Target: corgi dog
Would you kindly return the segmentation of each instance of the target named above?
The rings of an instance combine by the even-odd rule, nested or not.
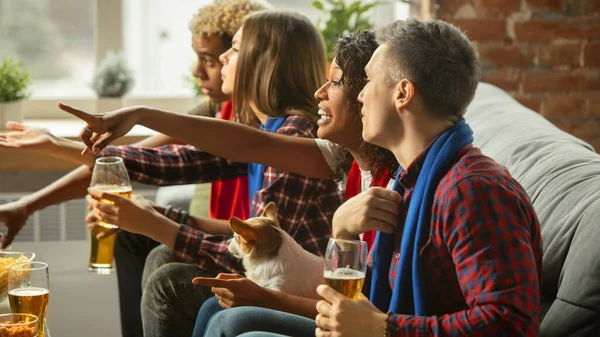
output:
[[[261,286],[289,294],[308,298],[319,299],[316,290],[317,286],[324,283],[323,275],[324,265],[324,259],[312,254],[305,250],[286,232],[280,228],[277,216],[277,210],[274,203],[270,202],[260,216],[243,221],[235,217],[230,220],[230,225],[234,232],[234,236],[229,243],[228,250],[234,256],[242,260],[246,273],[246,277]]]

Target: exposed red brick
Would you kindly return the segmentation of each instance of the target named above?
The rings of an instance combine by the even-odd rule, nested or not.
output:
[[[543,10],[560,11],[564,10],[563,5],[564,1],[562,0],[527,0],[527,2],[534,11],[539,10]]]
[[[477,11],[488,15],[495,14],[510,14],[519,11],[521,0],[475,0],[475,7]]]
[[[566,20],[555,20],[551,21],[543,20],[533,20],[525,22],[520,22],[515,24],[515,33],[517,41],[524,41],[547,42],[556,39],[600,39],[600,20],[594,20],[588,17]]]
[[[522,104],[530,109],[534,111],[539,112],[541,109],[542,100],[538,97],[536,97],[529,95],[514,95],[514,98]]]
[[[583,53],[583,65],[586,67],[600,67],[600,42],[590,42],[585,45]]]
[[[523,90],[525,93],[542,92],[565,92],[580,91],[585,81],[585,76],[581,72],[573,71],[558,72],[542,71],[531,71],[524,74],[523,83]]]
[[[461,28],[471,40],[484,42],[491,41],[504,41],[507,37],[507,25],[506,20],[502,19],[458,19],[454,20],[447,20],[451,23]]]
[[[518,69],[508,68],[502,68],[502,69],[491,71],[484,71],[480,81],[492,84],[510,92],[510,91],[517,92],[519,91],[519,86],[521,79],[521,73]]]
[[[572,0],[570,1],[571,5],[571,10],[572,12],[585,14],[596,13],[600,12],[600,1],[596,0]]]
[[[586,91],[600,91],[600,69],[580,69],[576,71],[583,74],[583,81],[581,85],[581,90]]]
[[[587,97],[580,94],[560,94],[556,95],[550,95],[544,100],[541,111],[541,114],[550,119],[557,118],[583,118],[587,117],[586,105]]]
[[[560,44],[540,45],[537,49],[538,65],[542,65],[555,66],[562,65],[579,66],[580,64],[582,45],[581,43],[571,43],[567,44]]]
[[[470,2],[470,0],[444,0],[446,1],[438,2],[439,6],[437,14],[439,18],[446,18],[450,19],[453,18],[458,9],[464,5]]]
[[[565,131],[577,137],[587,141],[593,139],[600,137],[600,125],[597,119],[591,118],[586,119],[570,120],[551,120],[556,126]]]
[[[600,93],[596,93],[598,94],[588,96],[588,100],[587,111],[588,115],[596,117],[600,117]]]
[[[482,60],[482,64],[486,65],[501,66],[509,66],[524,67],[533,65],[534,54],[528,48],[516,46],[510,46],[494,44],[481,44],[477,47]]]

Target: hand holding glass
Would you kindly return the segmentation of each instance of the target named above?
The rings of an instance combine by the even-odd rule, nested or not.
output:
[[[122,158],[118,157],[103,157],[97,159],[93,170],[90,187],[96,189],[130,198],[132,194],[132,188],[130,180]],[[112,268],[114,257],[114,246],[115,236],[111,235],[102,239],[98,240],[96,236],[100,233],[106,232],[118,227],[114,225],[106,223],[100,220],[99,226],[95,227],[91,234],[91,249],[90,260],[88,270],[100,274],[110,274],[114,268]],[[113,204],[109,200],[102,200],[103,203]]]
[[[351,299],[358,299],[365,279],[367,267],[367,246],[365,242],[358,240],[346,240],[330,238],[325,255],[324,278],[326,284],[340,293]]]

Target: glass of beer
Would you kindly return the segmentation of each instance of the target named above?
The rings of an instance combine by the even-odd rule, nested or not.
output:
[[[367,267],[367,246],[365,242],[358,240],[347,240],[330,238],[325,255],[324,276],[325,284],[351,299],[358,299],[365,279]]]
[[[45,317],[49,299],[49,281],[48,264],[43,262],[25,262],[12,265],[9,271],[9,288],[8,295],[10,307],[13,313],[21,313],[34,315],[38,317],[38,337],[45,336]]]
[[[132,188],[130,180],[122,158],[118,157],[103,157],[96,160],[91,179],[90,188],[96,189],[111,193],[120,195],[127,198],[131,198],[132,192]],[[91,237],[91,252],[88,270],[100,274],[109,274],[113,272],[114,249],[115,235],[111,235],[102,239],[97,239],[97,234],[108,232],[118,227],[100,220],[99,225],[92,230]],[[102,202],[110,204],[113,202],[103,199]]]

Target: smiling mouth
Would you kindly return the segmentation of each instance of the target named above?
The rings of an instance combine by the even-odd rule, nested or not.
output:
[[[326,121],[327,121],[331,120],[332,116],[324,110],[321,107],[318,112],[318,116],[319,115],[321,120]]]

